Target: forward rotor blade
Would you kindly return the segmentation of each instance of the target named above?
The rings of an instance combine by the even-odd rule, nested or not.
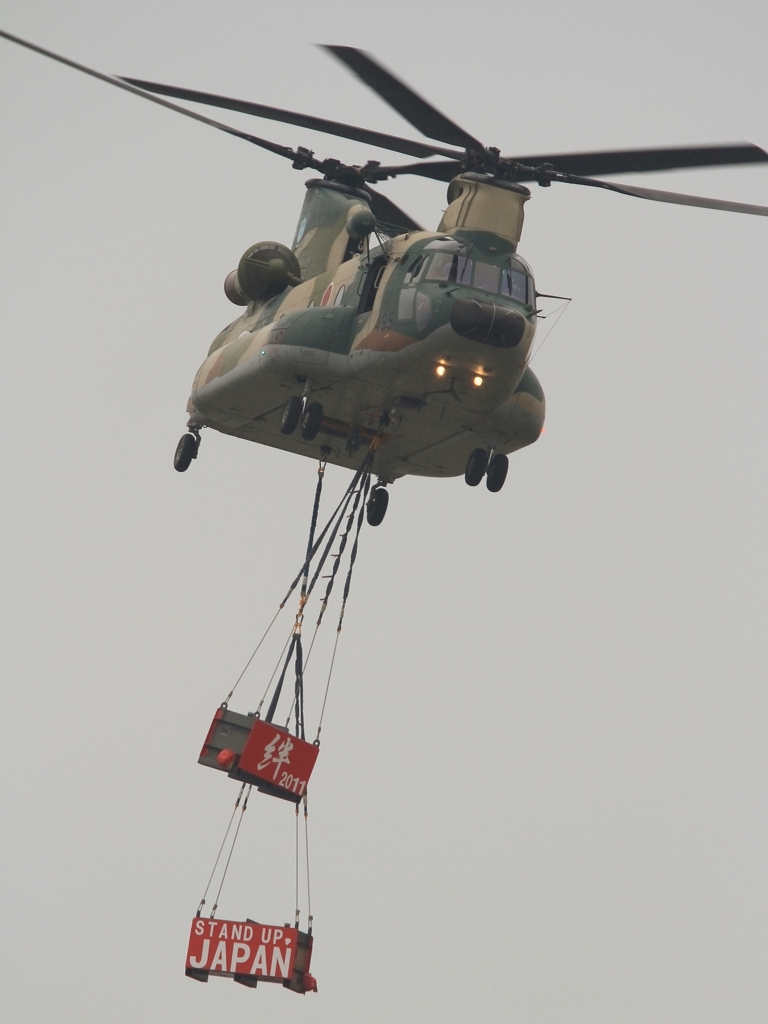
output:
[[[204,116],[186,108],[159,98],[119,78],[102,73],[4,31],[0,29],[0,36],[58,62],[159,105],[256,145],[273,153],[295,160],[298,154],[288,147],[282,146],[249,134]],[[304,165],[320,169],[319,162],[304,158]]]
[[[409,140],[375,131],[283,109],[198,91],[131,78],[122,78],[121,80],[150,92],[240,112],[318,131],[416,157],[427,157],[435,155],[460,156],[447,149],[416,141]]]
[[[473,151],[484,151],[483,144],[457,125],[374,60],[371,56],[356,48],[341,46],[325,45],[324,48],[332,53],[385,101],[428,138]]]
[[[642,149],[515,157],[504,158],[533,168],[548,163],[557,171],[569,174],[593,176],[597,175],[660,171],[664,170],[768,161],[768,154],[759,147],[748,143],[690,147]],[[515,175],[517,181],[535,180],[534,176]]]
[[[370,208],[377,220],[384,225],[394,228],[399,228],[403,231],[420,231],[424,229],[398,207],[387,197],[376,191],[366,184],[364,189],[371,197]]]
[[[553,175],[551,180],[606,189],[622,194],[660,202],[763,216],[768,216],[768,207],[733,202],[653,189],[643,188],[572,175]]]

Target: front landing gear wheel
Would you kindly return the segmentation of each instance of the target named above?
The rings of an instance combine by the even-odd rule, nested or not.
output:
[[[179,472],[185,472],[189,467],[192,460],[196,458],[200,442],[200,438],[191,433],[187,433],[182,436],[177,445],[173,460],[174,468]]]
[[[296,396],[292,396],[287,401],[284,409],[279,429],[283,434],[288,435],[292,434],[298,425],[303,409],[303,398]]]
[[[494,456],[488,467],[486,479],[486,485],[488,490],[492,492],[499,492],[503,486],[507,476],[509,465],[509,460],[506,455],[499,453]]]
[[[465,480],[468,485],[473,487],[478,485],[485,474],[488,464],[488,452],[482,448],[476,448],[471,453],[468,460],[465,472]]]
[[[320,429],[323,416],[323,408],[321,404],[317,402],[313,402],[308,405],[301,427],[301,436],[303,440],[310,441],[316,437]]]
[[[367,503],[366,512],[367,523],[372,526],[377,526],[381,524],[385,516],[388,507],[389,495],[384,487],[377,486],[372,489]]]

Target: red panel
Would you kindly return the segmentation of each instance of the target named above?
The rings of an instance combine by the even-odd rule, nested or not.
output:
[[[239,762],[239,769],[275,787],[293,795],[294,799],[303,795],[319,752],[319,747],[291,735],[288,731],[261,720],[256,720],[249,735]]]
[[[201,918],[192,920],[186,963],[187,969],[228,977],[236,974],[279,981],[289,981],[293,975],[299,934],[295,928],[267,926],[251,922],[238,922]]]

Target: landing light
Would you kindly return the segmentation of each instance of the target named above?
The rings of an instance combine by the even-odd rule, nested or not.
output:
[[[484,380],[483,376],[477,375],[473,378],[473,381],[474,385],[478,387],[482,385]]]
[[[440,363],[436,368],[436,372],[437,376],[442,377],[446,374],[446,367]]]

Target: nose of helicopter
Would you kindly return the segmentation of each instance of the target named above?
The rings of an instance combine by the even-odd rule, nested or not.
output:
[[[520,342],[526,329],[526,320],[521,314],[512,309],[472,298],[461,298],[454,302],[450,311],[450,324],[455,332],[465,338],[500,348],[512,348]]]

